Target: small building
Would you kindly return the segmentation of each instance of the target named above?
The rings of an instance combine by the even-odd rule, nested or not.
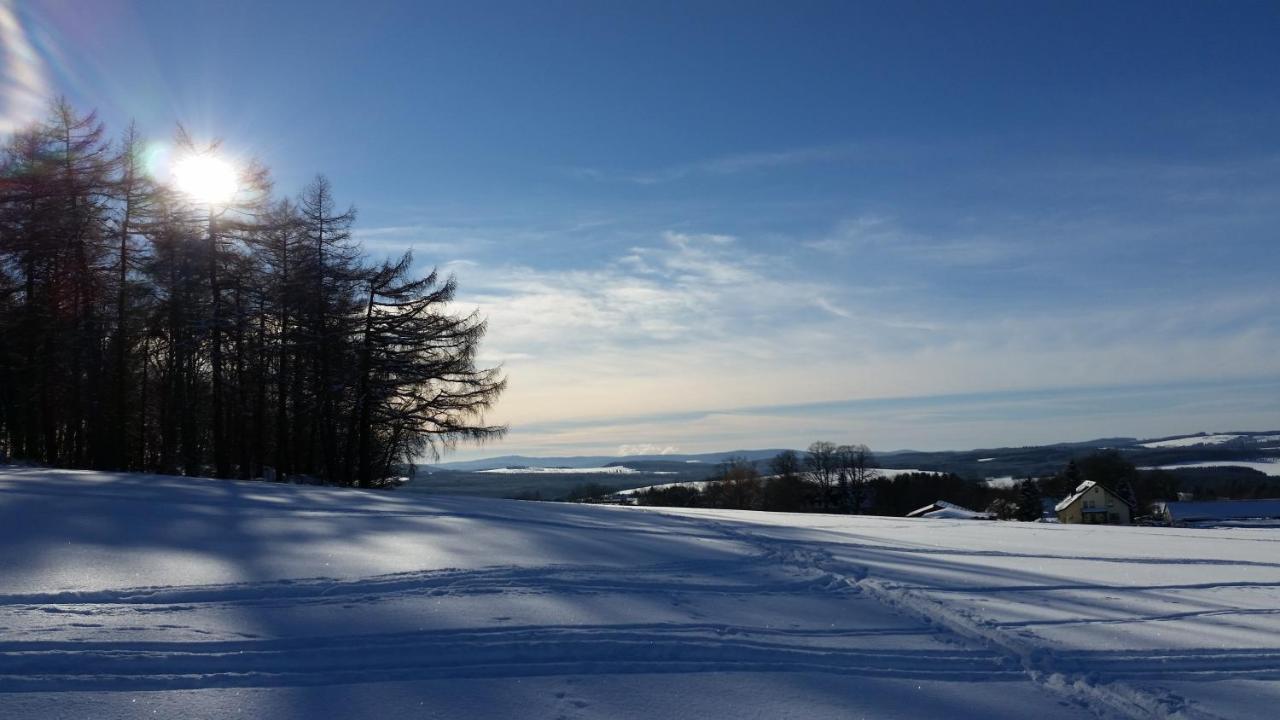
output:
[[[1155,506],[1154,515],[1159,519],[1169,523],[1179,525],[1242,525],[1275,526],[1280,524],[1280,499],[1255,499],[1251,500],[1179,501],[1158,502]]]
[[[979,512],[940,500],[918,509],[907,514],[906,517],[911,518],[950,519],[966,519],[989,520],[995,518],[991,513]]]
[[[1093,481],[1086,480],[1077,486],[1074,493],[1056,504],[1054,508],[1060,523],[1083,524],[1131,524],[1132,509],[1127,502],[1113,491]]]

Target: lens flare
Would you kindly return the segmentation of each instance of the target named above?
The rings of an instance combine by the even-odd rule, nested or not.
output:
[[[169,174],[172,162],[173,149],[171,144],[163,141],[148,140],[143,143],[139,158],[145,171],[150,178],[161,181]]]
[[[188,155],[177,160],[174,165],[172,171],[175,186],[197,202],[215,205],[225,204],[233,198],[239,188],[235,169],[229,162],[213,155],[203,153]]]
[[[0,133],[13,132],[38,119],[48,102],[49,86],[42,60],[23,25],[12,0],[0,0],[0,89]]]

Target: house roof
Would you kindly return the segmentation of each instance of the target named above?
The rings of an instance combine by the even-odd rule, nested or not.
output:
[[[921,517],[933,519],[991,519],[991,514],[972,510],[944,501],[940,500],[918,509],[907,514],[906,517]]]
[[[1068,507],[1083,495],[1082,494],[1097,483],[1087,480],[1078,485],[1073,493],[1056,504],[1053,509],[1058,513]]]
[[[1181,521],[1280,518],[1280,499],[1258,499],[1252,500],[1197,501],[1171,501],[1163,503],[1164,509],[1171,519]]]
[[[1101,488],[1103,491],[1127,505],[1129,504],[1126,500],[1106,487],[1090,480],[1085,480],[1079,484],[1071,495],[1059,502],[1054,507],[1055,512],[1059,512],[1064,510],[1075,502],[1090,489],[1096,486]]]

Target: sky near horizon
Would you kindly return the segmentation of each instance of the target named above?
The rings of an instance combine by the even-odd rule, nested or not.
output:
[[[279,194],[294,194],[318,171],[359,211],[357,238],[375,255],[413,249],[419,263],[457,273],[462,307],[479,307],[490,323],[481,359],[505,365],[511,386],[489,419],[511,424],[506,441],[449,455],[449,460],[512,453],[540,455],[682,452],[806,445],[814,439],[865,443],[880,450],[964,448],[1280,426],[1280,14],[1277,3],[929,2],[222,2],[0,0],[0,134],[41,113],[48,95],[63,94],[119,131],[132,117],[151,138],[168,139],[177,123],[271,166]]]

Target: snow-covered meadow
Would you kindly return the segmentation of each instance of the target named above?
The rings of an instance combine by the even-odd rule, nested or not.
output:
[[[1191,530],[586,506],[40,469],[0,469],[0,717],[262,717],[779,718],[1070,718],[1105,717],[1270,718],[1280,701],[1280,531],[1255,529]]]
[[[1140,447],[1152,449],[1159,448],[1178,448],[1213,445],[1220,445],[1241,438],[1240,434],[1206,434],[1180,437],[1163,440],[1140,443]]]
[[[1155,469],[1167,470],[1185,468],[1237,467],[1242,467],[1252,469],[1270,476],[1280,476],[1280,458],[1267,458],[1254,461],[1212,461],[1190,462],[1162,465]]]

